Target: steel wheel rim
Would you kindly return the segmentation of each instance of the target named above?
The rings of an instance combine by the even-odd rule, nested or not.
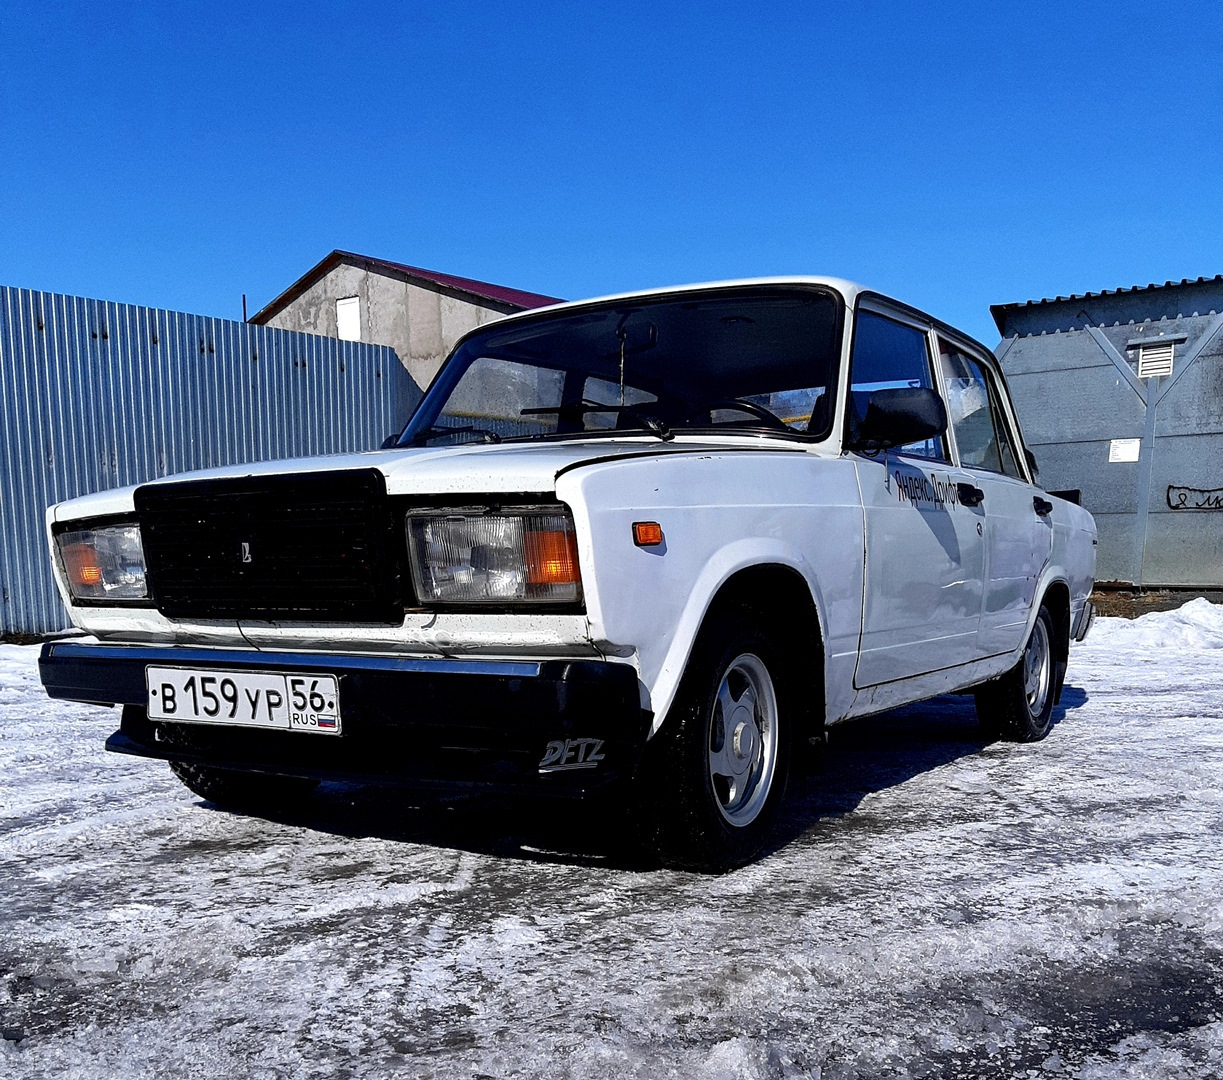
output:
[[[1026,648],[1024,658],[1024,687],[1029,713],[1035,720],[1043,713],[1048,695],[1051,678],[1051,652],[1049,634],[1043,619],[1038,619]]]
[[[776,769],[778,745],[777,730],[777,698],[772,679],[764,662],[754,654],[744,653],[732,660],[723,672],[709,717],[707,748],[708,771],[715,801],[724,820],[736,828],[748,825],[761,813],[770,793]]]

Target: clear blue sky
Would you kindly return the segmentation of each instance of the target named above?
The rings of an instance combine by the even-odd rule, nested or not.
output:
[[[1052,3],[624,4],[343,3],[7,3],[0,9],[0,283],[239,317],[243,291],[254,311],[335,247],[571,298],[672,283],[778,273],[835,273],[895,294],[994,343],[989,303],[1223,272],[1223,4]]]

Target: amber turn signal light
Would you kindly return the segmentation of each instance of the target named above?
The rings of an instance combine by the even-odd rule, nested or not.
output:
[[[81,543],[64,546],[63,553],[65,567],[72,584],[81,587],[98,586],[102,581],[102,574],[94,548],[90,545]]]
[[[644,547],[661,545],[664,539],[661,525],[656,522],[634,522],[632,526],[634,544]]]
[[[565,585],[580,581],[577,559],[576,537],[572,531],[526,531],[524,535],[528,582],[532,585]]]

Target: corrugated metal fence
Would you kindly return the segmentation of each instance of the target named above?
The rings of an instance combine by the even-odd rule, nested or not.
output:
[[[50,573],[43,525],[46,506],[84,493],[137,483],[186,470],[280,458],[371,449],[403,424],[418,392],[392,349],[201,316],[0,286],[0,636],[31,635],[56,631],[69,625]]]

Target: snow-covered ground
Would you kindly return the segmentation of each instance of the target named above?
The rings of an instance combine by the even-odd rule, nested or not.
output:
[[[34,648],[0,647],[0,1076],[115,1077],[489,1076],[634,1077],[1066,1076],[1209,1077],[1223,1072],[1223,610],[1198,600],[1178,612],[1099,622],[1087,644],[1075,647],[1057,726],[1041,745],[983,745],[975,739],[971,698],[954,698],[837,728],[820,771],[798,781],[775,851],[755,866],[720,878],[634,869],[616,849],[614,823],[573,812],[485,803],[450,809],[405,807],[394,795],[325,787],[302,819],[273,821],[224,813],[192,796],[158,763],[106,754],[101,745],[118,720],[113,711],[46,701],[38,686]]]

